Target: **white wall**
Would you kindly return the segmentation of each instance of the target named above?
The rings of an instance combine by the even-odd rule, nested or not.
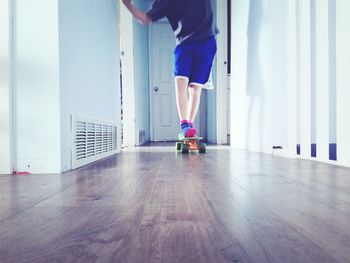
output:
[[[36,0],[15,0],[14,5],[14,76],[15,80],[14,85],[14,112],[16,135],[16,153],[17,169],[20,171],[26,171],[34,173],[55,173],[61,171],[60,142],[60,111],[58,37],[58,1]]]
[[[12,100],[11,93],[12,95],[11,84],[11,71],[10,34],[11,36],[10,23],[11,19],[10,14],[10,5],[11,1],[7,0],[1,0],[0,3],[0,73],[0,157],[0,174],[8,174],[12,173],[12,159],[11,146],[12,122],[11,118],[12,112]]]
[[[337,107],[336,103],[337,97],[336,99],[337,93],[336,94],[337,86],[337,64],[336,66],[337,60],[336,56],[337,54],[336,48],[337,40],[336,33],[337,29],[336,24],[337,26],[336,19],[337,21],[336,10],[336,1],[330,0],[328,2],[328,14],[329,16],[328,21],[329,25],[328,27],[329,41],[328,46],[329,44],[329,86],[330,84],[329,91],[329,102],[330,106],[329,111],[330,120],[329,127],[330,125],[329,132],[329,143],[337,143]]]
[[[245,1],[232,1],[232,82],[231,102],[231,143],[232,147],[246,148],[251,150],[271,153],[273,145],[284,145],[287,140],[287,68],[287,21],[288,15],[287,2],[278,0],[257,0]]]
[[[120,118],[119,60],[118,21],[117,22],[119,4],[114,0],[92,0],[88,1],[82,0],[61,0],[59,3],[59,17],[60,83],[61,111],[61,124],[62,170],[65,171],[71,169],[71,137],[70,116],[73,114],[116,123]],[[120,137],[120,129],[118,133]]]
[[[56,173],[71,169],[71,135],[70,118],[71,114],[83,116],[93,119],[118,123],[120,118],[119,64],[118,15],[117,2],[113,0],[96,1],[72,1],[16,0],[14,7],[14,107],[14,118],[16,162],[16,170],[34,173]]]
[[[286,146],[284,154],[291,157],[298,157],[350,166],[350,106],[348,102],[350,81],[349,73],[350,63],[350,34],[348,28],[350,21],[350,2],[346,0],[337,1],[329,0],[290,0],[286,1],[268,0],[262,1],[258,0],[242,1],[233,1],[232,70],[232,106],[231,127],[232,146],[270,153],[273,145]],[[311,156],[311,144],[316,144],[316,156]],[[296,144],[300,144],[300,155],[296,156]],[[336,156],[334,151],[335,145],[337,149]]]
[[[349,29],[350,21],[350,2],[347,0],[338,0],[336,3],[336,11],[337,15],[336,24],[337,29],[336,34],[337,54],[336,56],[337,60],[336,64],[337,74],[337,133],[338,159],[340,164],[350,166],[350,105],[349,101],[350,95],[350,76],[349,72],[350,66],[350,33]]]

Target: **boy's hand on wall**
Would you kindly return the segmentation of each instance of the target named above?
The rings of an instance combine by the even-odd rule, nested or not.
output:
[[[125,4],[123,5],[130,6],[131,4],[131,0],[123,0],[121,1]]]
[[[132,2],[132,0],[122,0],[123,3],[136,19],[142,24],[146,24],[152,22],[152,19],[145,13],[139,10]]]

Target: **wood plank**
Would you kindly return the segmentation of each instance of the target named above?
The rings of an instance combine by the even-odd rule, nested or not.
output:
[[[35,175],[24,177],[0,177],[1,196],[0,247],[1,262],[153,262],[338,262],[346,262],[350,255],[350,228],[348,222],[350,214],[350,169],[298,159],[288,159],[243,151],[234,151],[224,147],[209,147],[208,154],[203,155],[195,154],[184,155],[175,153],[174,147],[144,147],[125,151],[120,155],[107,159],[85,168],[60,175]],[[11,210],[20,208],[16,214]]]

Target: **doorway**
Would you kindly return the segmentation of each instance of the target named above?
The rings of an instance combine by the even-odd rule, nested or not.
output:
[[[166,20],[146,26],[141,26],[134,20],[126,9],[121,7],[122,55],[123,95],[123,112],[124,146],[131,146],[140,145],[147,141],[169,141],[176,140],[179,132],[178,118],[175,98],[173,68],[173,52],[175,45],[174,36],[170,26]],[[196,127],[199,128],[199,133],[211,143],[227,144],[229,113],[228,105],[229,93],[227,68],[228,64],[227,38],[228,16],[227,12],[228,2],[212,0],[213,11],[216,15],[217,23],[221,33],[217,38],[218,44],[218,52],[213,67],[213,79],[215,90],[202,92],[201,105],[195,123]],[[150,7],[145,2],[135,1],[144,10]],[[144,30],[148,30],[148,40],[145,34]],[[147,87],[143,86],[147,82]]]

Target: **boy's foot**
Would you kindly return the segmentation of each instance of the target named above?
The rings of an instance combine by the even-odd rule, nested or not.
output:
[[[181,125],[181,132],[183,136],[187,138],[190,137],[196,137],[197,131],[196,129],[192,127],[192,125],[188,122],[182,122]]]
[[[195,128],[193,123],[191,122],[189,122],[189,123],[191,127],[192,128],[190,134],[192,135],[190,136],[186,136],[189,137],[196,137],[197,135],[197,129]]]

